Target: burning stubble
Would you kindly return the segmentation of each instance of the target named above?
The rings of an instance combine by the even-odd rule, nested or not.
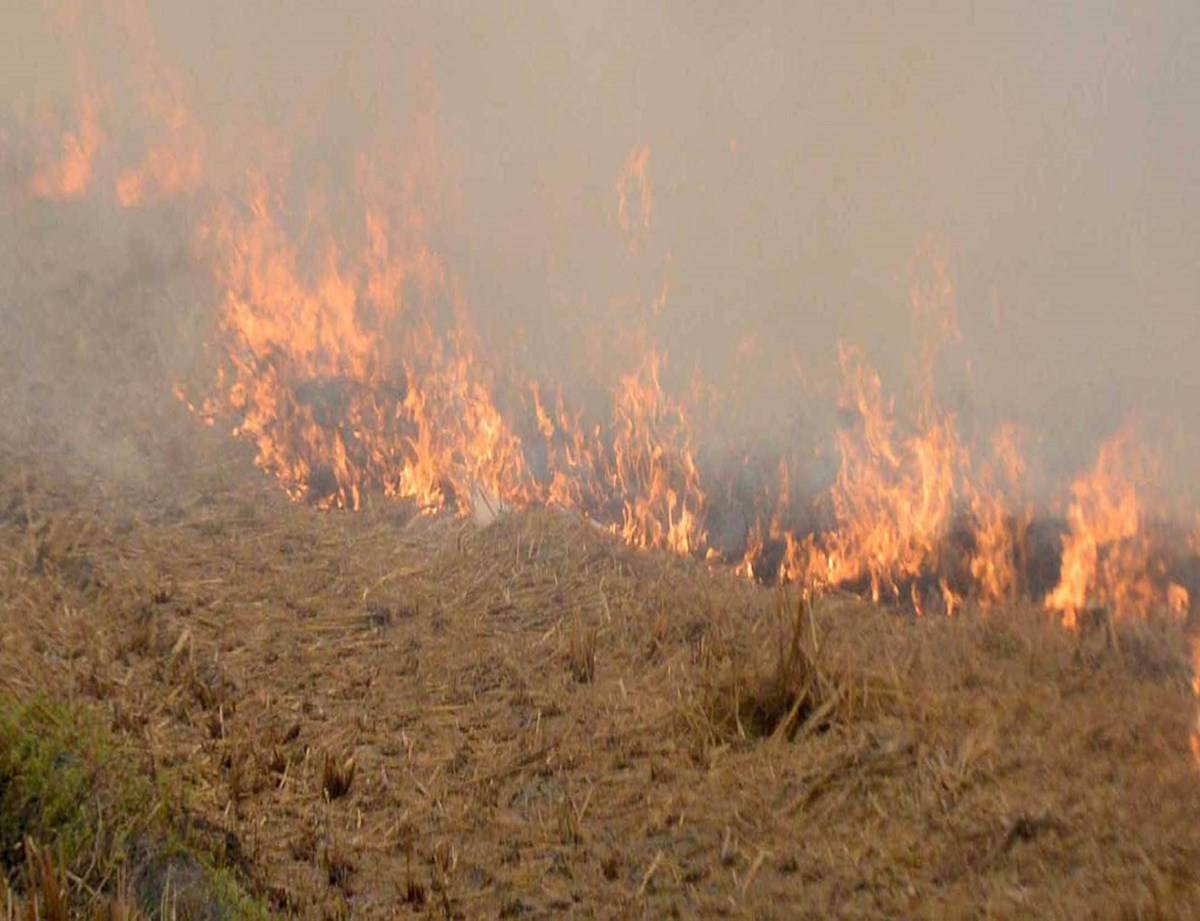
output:
[[[1189,393],[1195,393],[1197,177],[1188,95],[1200,82],[1197,12],[1188,4],[1065,14],[1040,9],[866,14],[791,8],[736,15],[712,8],[566,7],[516,13],[367,6],[349,20],[311,5],[284,17],[266,6],[145,7],[133,1],[11,12],[2,145],[11,384],[28,416],[59,418],[76,450],[100,457],[132,437],[121,425],[83,425],[75,393],[117,387],[106,350],[141,335],[143,352],[117,364],[140,394],[177,394],[195,417],[250,446],[256,464],[296,501],[345,510],[394,499],[417,513],[492,517],[537,504],[573,509],[634,547],[705,559],[763,581],[797,582],[811,595],[847,589],[923,613],[1032,598],[1074,629],[1091,609],[1115,618],[1190,618],[1199,586],[1185,572],[1197,480]],[[66,281],[78,263],[36,264],[64,237],[104,265],[104,304],[79,304]],[[112,237],[140,241],[114,254]]]

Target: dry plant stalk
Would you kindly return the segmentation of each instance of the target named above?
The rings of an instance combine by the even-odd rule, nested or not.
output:
[[[32,839],[26,838],[24,844],[26,863],[27,887],[32,897],[26,906],[26,914],[30,921],[70,921],[65,875],[47,849],[39,848]]]
[[[739,668],[734,668],[727,687],[719,687],[710,705],[710,718],[718,726],[732,724],[739,738],[766,738],[789,741],[830,719],[843,698],[841,688],[817,665],[820,654],[811,604],[807,598],[801,596],[793,611],[788,591],[780,589],[776,596],[778,643],[773,667],[766,673],[745,673]]]
[[[332,800],[343,797],[350,791],[356,772],[356,762],[352,756],[340,761],[327,752],[324,759],[322,774],[322,790],[327,799]]]
[[[597,635],[594,629],[578,629],[572,633],[568,655],[568,665],[572,675],[577,683],[588,684],[594,682],[596,669],[596,655]]]

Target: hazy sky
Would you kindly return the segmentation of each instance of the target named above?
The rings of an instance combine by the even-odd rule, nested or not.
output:
[[[0,11],[0,91],[10,143],[36,104],[64,106],[83,81],[107,92],[116,141],[133,145],[137,86],[171,80],[206,132],[208,174],[223,183],[256,163],[260,130],[288,146],[292,172],[335,193],[363,151],[386,173],[393,153],[436,133],[437,236],[486,330],[518,328],[534,353],[563,352],[563,365],[588,324],[638,312],[667,284],[666,306],[649,324],[681,377],[696,368],[720,384],[740,373],[762,413],[789,412],[832,387],[838,339],[859,342],[898,389],[913,356],[906,267],[924,246],[943,254],[955,283],[963,340],[947,354],[947,402],[971,419],[1018,418],[1048,436],[1047,452],[1075,464],[1130,414],[1155,427],[1166,418],[1196,445],[1200,410],[1200,5],[1192,1],[1137,3],[511,3],[276,2],[150,3],[81,4],[78,21],[53,28],[44,5],[23,0]],[[651,228],[630,256],[616,225],[614,182],[629,151],[647,145],[655,206]],[[737,356],[754,355],[753,368],[735,373]]]

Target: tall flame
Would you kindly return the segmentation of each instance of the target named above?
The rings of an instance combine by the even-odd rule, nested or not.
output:
[[[808,576],[817,584],[837,585],[867,579],[872,599],[900,597],[901,586],[914,580],[935,561],[951,519],[955,494],[956,470],[963,453],[951,418],[931,418],[926,425],[906,438],[896,438],[891,403],[884,400],[878,374],[866,364],[859,349],[843,346],[839,351],[850,405],[860,424],[840,430],[836,438],[842,462],[831,494],[838,528],[818,545],[808,567]]]
[[[30,181],[29,190],[34,197],[52,199],[70,199],[81,198],[87,193],[93,172],[93,160],[104,138],[99,118],[100,106],[98,97],[92,94],[83,94],[76,103],[76,125],[62,132],[59,150],[40,165]]]
[[[1102,445],[1094,469],[1076,479],[1071,489],[1073,497],[1067,515],[1070,530],[1064,539],[1059,583],[1044,601],[1047,608],[1061,613],[1065,626],[1076,627],[1079,613],[1087,606],[1109,606],[1115,615],[1147,614],[1156,596],[1151,576],[1149,543],[1142,522],[1142,507],[1135,482],[1137,464],[1130,434],[1126,431]]]
[[[664,547],[676,553],[689,554],[703,550],[705,539],[702,522],[705,501],[692,451],[690,425],[683,407],[664,393],[659,378],[662,357],[651,350],[636,373],[623,377],[618,386],[613,413],[613,486],[623,498],[622,535],[627,542],[640,547]]]
[[[992,443],[992,462],[984,465],[977,479],[966,484],[973,525],[974,544],[969,561],[970,569],[981,603],[985,606],[1014,599],[1019,588],[1016,569],[1017,549],[1031,516],[1030,510],[1020,510],[1018,492],[1025,470],[1025,462],[1019,448],[1016,427],[1006,423],[996,434]]]
[[[202,175],[202,145],[198,129],[183,103],[165,92],[159,91],[148,96],[145,108],[157,127],[160,138],[148,146],[140,164],[122,171],[116,181],[115,196],[120,205],[127,208],[177,196],[198,188]]]
[[[368,209],[364,217],[367,244],[361,252],[345,254],[331,237],[320,246],[315,272],[302,273],[300,256],[275,216],[277,205],[265,180],[255,178],[245,217],[233,209],[222,209],[206,230],[226,293],[220,314],[228,361],[209,412],[223,409],[236,415],[238,432],[256,442],[258,465],[278,476],[290,495],[328,505],[358,508],[365,487],[379,488],[388,496],[414,499],[422,508],[470,511],[475,497],[514,498],[529,492],[519,444],[491,400],[486,376],[474,358],[468,331],[457,327],[438,333],[428,307],[457,299],[443,262],[423,242],[392,231],[383,212]]]
[[[616,182],[618,223],[630,251],[635,250],[641,235],[650,228],[653,212],[653,192],[647,172],[650,154],[649,147],[643,145],[635,148],[630,152]]]

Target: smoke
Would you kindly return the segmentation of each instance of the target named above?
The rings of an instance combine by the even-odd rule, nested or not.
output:
[[[1177,496],[1200,491],[1195,395],[1199,393],[1200,123],[1193,112],[1200,83],[1200,10],[1194,3],[837,5],[357,3],[350,12],[326,3],[114,3],[7,6],[0,16],[0,232],[4,357],[12,394],[5,422],[70,418],[79,444],[121,443],[128,433],[99,432],[97,400],[169,393],[195,362],[220,296],[204,266],[197,231],[221,202],[244,208],[250,170],[278,182],[291,229],[316,261],[325,236],[360,245],[364,199],[384,202],[391,215],[419,215],[418,232],[442,258],[491,358],[595,398],[637,365],[647,341],[668,354],[664,383],[679,395],[700,383],[717,395],[705,437],[738,450],[787,448],[808,458],[796,479],[828,480],[832,462],[822,451],[837,420],[838,343],[860,344],[890,391],[915,404],[924,329],[914,322],[908,293],[923,253],[945,263],[961,335],[938,351],[939,398],[970,436],[986,439],[1004,419],[1021,426],[1049,491],[1092,462],[1098,443],[1132,420],[1163,455]],[[84,193],[50,199],[28,194],[40,164],[62,156],[64,131],[82,138],[81,100],[93,100],[98,134]],[[642,150],[652,210],[638,190],[634,224],[622,227],[616,185],[632,151]],[[119,207],[119,182],[136,171],[145,184],[136,208]]]

